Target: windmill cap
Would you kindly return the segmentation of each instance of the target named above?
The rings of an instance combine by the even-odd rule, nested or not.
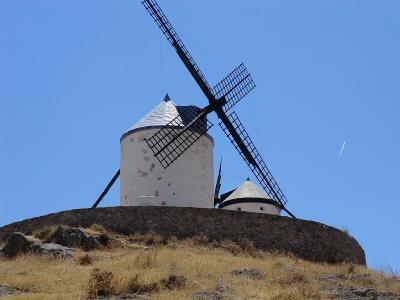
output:
[[[200,108],[196,106],[178,106],[172,101],[170,96],[167,93],[163,100],[154,108],[141,119],[125,132],[121,138],[121,140],[128,135],[139,130],[155,128],[160,128],[164,126],[169,124],[172,120],[176,120],[176,124],[181,124],[181,127],[183,127],[190,123],[193,119],[192,116],[196,115],[200,112]],[[209,138],[213,141],[212,137],[210,135],[206,134]]]
[[[259,187],[250,181],[249,177],[245,182],[236,189],[232,194],[227,197],[224,201],[227,201],[235,199],[252,198],[256,198],[273,200],[271,196],[270,196],[264,191]]]

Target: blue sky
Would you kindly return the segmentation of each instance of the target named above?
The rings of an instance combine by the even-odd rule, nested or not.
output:
[[[257,89],[236,106],[236,110],[288,198],[288,207],[299,217],[347,229],[365,249],[369,265],[375,268],[392,267],[400,271],[399,247],[400,175],[399,105],[400,91],[400,2],[393,0],[314,1],[264,0],[174,1],[158,0],[211,83],[216,83],[243,61],[257,82]],[[57,211],[90,206],[119,166],[119,137],[134,123],[161,101],[167,91],[177,104],[206,105],[206,100],[139,1],[71,0],[0,0],[0,226],[19,220]],[[224,160],[222,191],[231,190],[251,174],[217,126],[210,131],[215,139],[215,161]],[[113,206],[120,204],[117,184],[102,205]]]

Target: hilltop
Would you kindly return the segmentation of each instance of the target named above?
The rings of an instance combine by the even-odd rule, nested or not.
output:
[[[4,299],[189,299],[209,299],[214,300],[227,299],[400,299],[400,281],[398,277],[369,269],[365,266],[348,263],[336,264],[319,263],[303,260],[291,255],[285,255],[256,249],[252,243],[245,240],[236,244],[230,240],[212,241],[203,235],[179,240],[173,236],[167,238],[154,233],[139,235],[123,235],[108,231],[103,226],[95,224],[86,229],[75,229],[53,226],[36,229],[28,239],[39,245],[54,245],[54,241],[69,246],[75,242],[75,247],[65,248],[73,251],[73,255],[46,255],[33,251],[22,253],[11,258],[0,258],[0,294],[7,295]]]

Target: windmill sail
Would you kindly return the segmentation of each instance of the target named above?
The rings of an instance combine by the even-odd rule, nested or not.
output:
[[[213,95],[218,99],[225,98],[226,102],[224,106],[225,113],[229,110],[235,105],[256,87],[254,82],[244,64],[241,64],[213,88]]]
[[[155,156],[165,169],[175,161],[209,130],[214,125],[209,121],[208,121],[205,114],[199,113],[199,110],[194,107],[191,109],[186,109],[184,113],[182,113],[176,117],[152,136],[145,141],[147,143]],[[189,123],[185,126],[185,122]]]
[[[262,186],[267,193],[271,196],[283,207],[287,202],[286,198],[265,163],[253,142],[240,120],[235,112],[232,112],[228,117],[241,137],[246,147],[249,151],[251,156],[250,157],[242,151],[225,126],[223,122],[219,123],[220,126],[235,148],[246,162],[255,176]]]
[[[177,51],[179,56],[184,59],[188,61],[184,64],[190,64],[193,69],[190,71],[192,75],[196,77],[195,80],[200,84],[205,86],[201,88],[205,88],[211,90],[210,86],[204,76],[200,69],[175,30],[155,0],[145,0],[141,2],[160,28],[167,39],[171,44]]]
[[[232,72],[223,80],[212,89],[211,88],[200,69],[179,37],[169,21],[155,0],[144,0],[142,3],[160,28],[168,40],[176,50],[178,55],[209,101],[209,105],[201,111],[204,116],[213,111],[215,112],[221,121],[220,125],[232,143],[246,162],[265,190],[270,193],[273,197],[286,212],[293,217],[295,216],[285,208],[286,198],[268,169],[240,121],[235,112],[228,116],[226,113],[256,86],[244,65],[242,64]],[[165,128],[159,132],[159,135],[150,138],[149,145],[158,159],[165,168],[171,164],[181,155],[212,126],[207,123],[199,124],[195,121],[180,131],[175,131],[169,128]],[[195,120],[200,120],[198,116]]]

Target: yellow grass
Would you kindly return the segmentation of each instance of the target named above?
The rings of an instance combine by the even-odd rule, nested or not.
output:
[[[88,253],[92,259],[92,265],[81,265],[79,262],[84,253],[78,253],[75,259],[63,260],[34,255],[24,255],[12,260],[0,260],[0,284],[18,289],[22,293],[3,299],[87,299],[89,291],[89,283],[93,270],[111,272],[113,276],[111,283],[114,295],[129,292],[133,283],[146,287],[156,284],[158,288],[152,294],[152,299],[191,299],[195,292],[206,290],[213,291],[218,283],[222,283],[230,287],[231,293],[241,299],[331,299],[328,288],[330,283],[319,278],[327,274],[335,274],[345,277],[344,284],[349,286],[374,288],[379,291],[389,291],[400,294],[400,285],[398,281],[381,273],[360,266],[319,264],[249,249],[242,253],[233,254],[230,249],[235,246],[227,242],[225,249],[206,245],[195,240],[181,241],[172,240],[165,245],[155,244],[149,247],[135,243],[140,240],[136,236],[134,244],[123,244],[118,248],[95,251]],[[171,275],[183,276],[186,280],[185,286],[181,288],[169,289],[162,286],[161,281]],[[257,280],[231,274],[232,270],[256,268],[264,274],[263,279]],[[371,274],[380,284],[351,279],[350,273],[362,273]]]

